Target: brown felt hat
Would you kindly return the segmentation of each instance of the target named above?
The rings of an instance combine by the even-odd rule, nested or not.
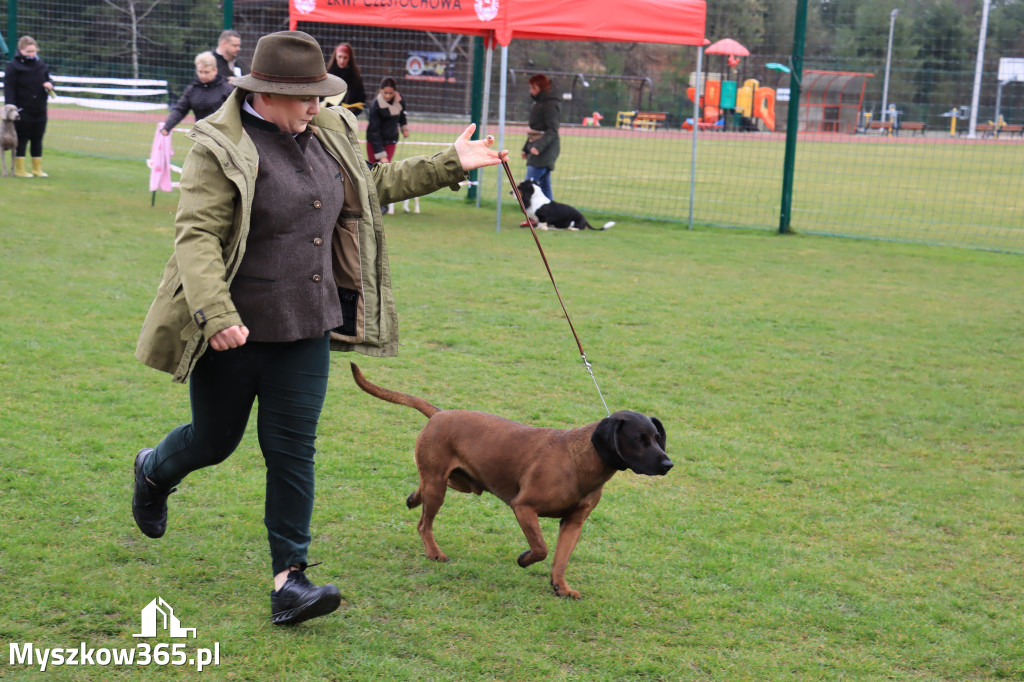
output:
[[[302,96],[326,97],[339,94],[347,89],[342,79],[327,73],[321,48],[313,37],[301,31],[282,31],[263,36],[258,41],[251,66],[250,74],[232,80],[234,87],[252,92]]]

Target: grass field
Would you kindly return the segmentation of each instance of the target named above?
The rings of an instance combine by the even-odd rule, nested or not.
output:
[[[450,494],[435,529],[450,564],[427,562],[405,499],[417,480],[410,450],[425,419],[414,411],[376,401],[353,386],[346,361],[357,360],[371,381],[451,407],[480,409],[539,426],[576,427],[604,416],[529,234],[510,210],[497,234],[492,211],[427,197],[421,214],[386,218],[403,346],[396,360],[336,356],[318,442],[318,490],[310,578],[339,585],[344,601],[338,613],[288,630],[269,626],[270,569],[262,518],[263,468],[253,431],[225,464],[192,474],[171,498],[169,532],[157,542],[142,537],[130,517],[131,459],[188,417],[187,390],[133,360],[135,338],[171,247],[175,195],[160,194],[151,209],[144,165],[55,153],[47,155],[48,180],[2,181],[0,303],[0,641],[50,647],[130,648],[139,644],[139,611],[158,595],[172,605],[183,626],[198,629],[188,648],[219,646],[220,664],[203,672],[209,679],[368,680],[963,680],[1024,679],[1022,494],[1024,449],[1021,409],[1021,259],[1007,254],[738,230],[697,229],[625,219],[606,233],[541,233],[552,268],[610,408],[638,410],[662,418],[675,468],[663,479],[617,474],[585,528],[567,575],[584,600],[559,601],[546,586],[550,559],[524,570],[514,563],[526,544],[510,511],[494,498]],[[50,667],[55,679],[192,678],[189,666]],[[4,660],[0,672],[4,679],[35,678],[33,667]],[[553,543],[556,523],[543,526]]]
[[[791,226],[798,232],[1024,253],[1024,165],[1020,162],[1024,141],[1019,138],[969,141],[934,132],[930,138],[838,135],[801,135],[797,150]],[[593,213],[688,223],[692,138],[682,130],[653,132],[565,127],[555,177],[556,198]],[[699,138],[693,217],[698,224],[778,230],[784,153],[784,135],[708,133]],[[53,120],[46,143],[66,151],[143,159],[149,155],[155,122]],[[460,124],[445,125],[418,121],[412,116],[410,145],[399,145],[399,155],[428,153],[436,149],[419,143],[450,143],[462,129]],[[526,168],[517,156],[525,129],[510,126],[505,145],[513,151],[515,177],[523,177]],[[482,196],[494,202],[496,172],[485,172]],[[176,159],[180,164],[188,147],[185,137],[176,138]]]

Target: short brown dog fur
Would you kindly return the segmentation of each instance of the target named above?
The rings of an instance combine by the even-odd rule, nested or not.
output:
[[[355,364],[350,365],[355,381],[365,392],[386,401],[415,408],[430,419],[416,441],[415,459],[420,479],[419,487],[406,499],[409,509],[423,504],[418,527],[428,558],[439,561],[449,560],[436,544],[432,524],[445,499],[446,487],[465,493],[491,492],[512,508],[531,548],[518,556],[517,563],[523,568],[546,558],[549,551],[540,531],[539,517],[560,518],[560,528],[551,574],[551,584],[557,596],[579,599],[581,594],[566,583],[565,571],[586,519],[600,501],[604,484],[618,471],[628,469],[643,475],[665,475],[674,465],[665,453],[666,436],[660,420],[629,411],[619,411],[600,421],[575,429],[534,428],[482,412],[439,409],[421,398],[389,390],[370,383]]]

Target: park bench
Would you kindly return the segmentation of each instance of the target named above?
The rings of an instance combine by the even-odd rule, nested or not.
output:
[[[882,132],[887,135],[891,133],[892,127],[892,121],[870,121],[868,128],[870,130],[878,130]]]
[[[637,112],[632,121],[632,126],[634,129],[641,128],[639,129],[651,130],[665,125],[667,118],[667,114],[663,112]]]
[[[988,137],[1015,134],[1019,136],[1024,136],[1024,125],[1020,124],[1005,124],[996,128],[994,123],[976,123],[976,132],[979,136]],[[957,134],[960,136],[967,134],[969,130],[965,124],[962,128],[958,128]]]
[[[922,122],[916,122],[908,121],[899,123],[899,132],[907,131],[912,133],[917,132],[923,136],[926,129],[926,123]]]

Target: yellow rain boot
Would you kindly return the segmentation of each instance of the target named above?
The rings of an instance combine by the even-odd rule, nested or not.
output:
[[[41,157],[32,157],[32,169],[31,174],[37,177],[48,177],[47,173],[43,172],[41,162]]]
[[[32,174],[26,171],[25,162],[25,157],[15,157],[14,162],[14,176],[25,178],[33,177]]]

